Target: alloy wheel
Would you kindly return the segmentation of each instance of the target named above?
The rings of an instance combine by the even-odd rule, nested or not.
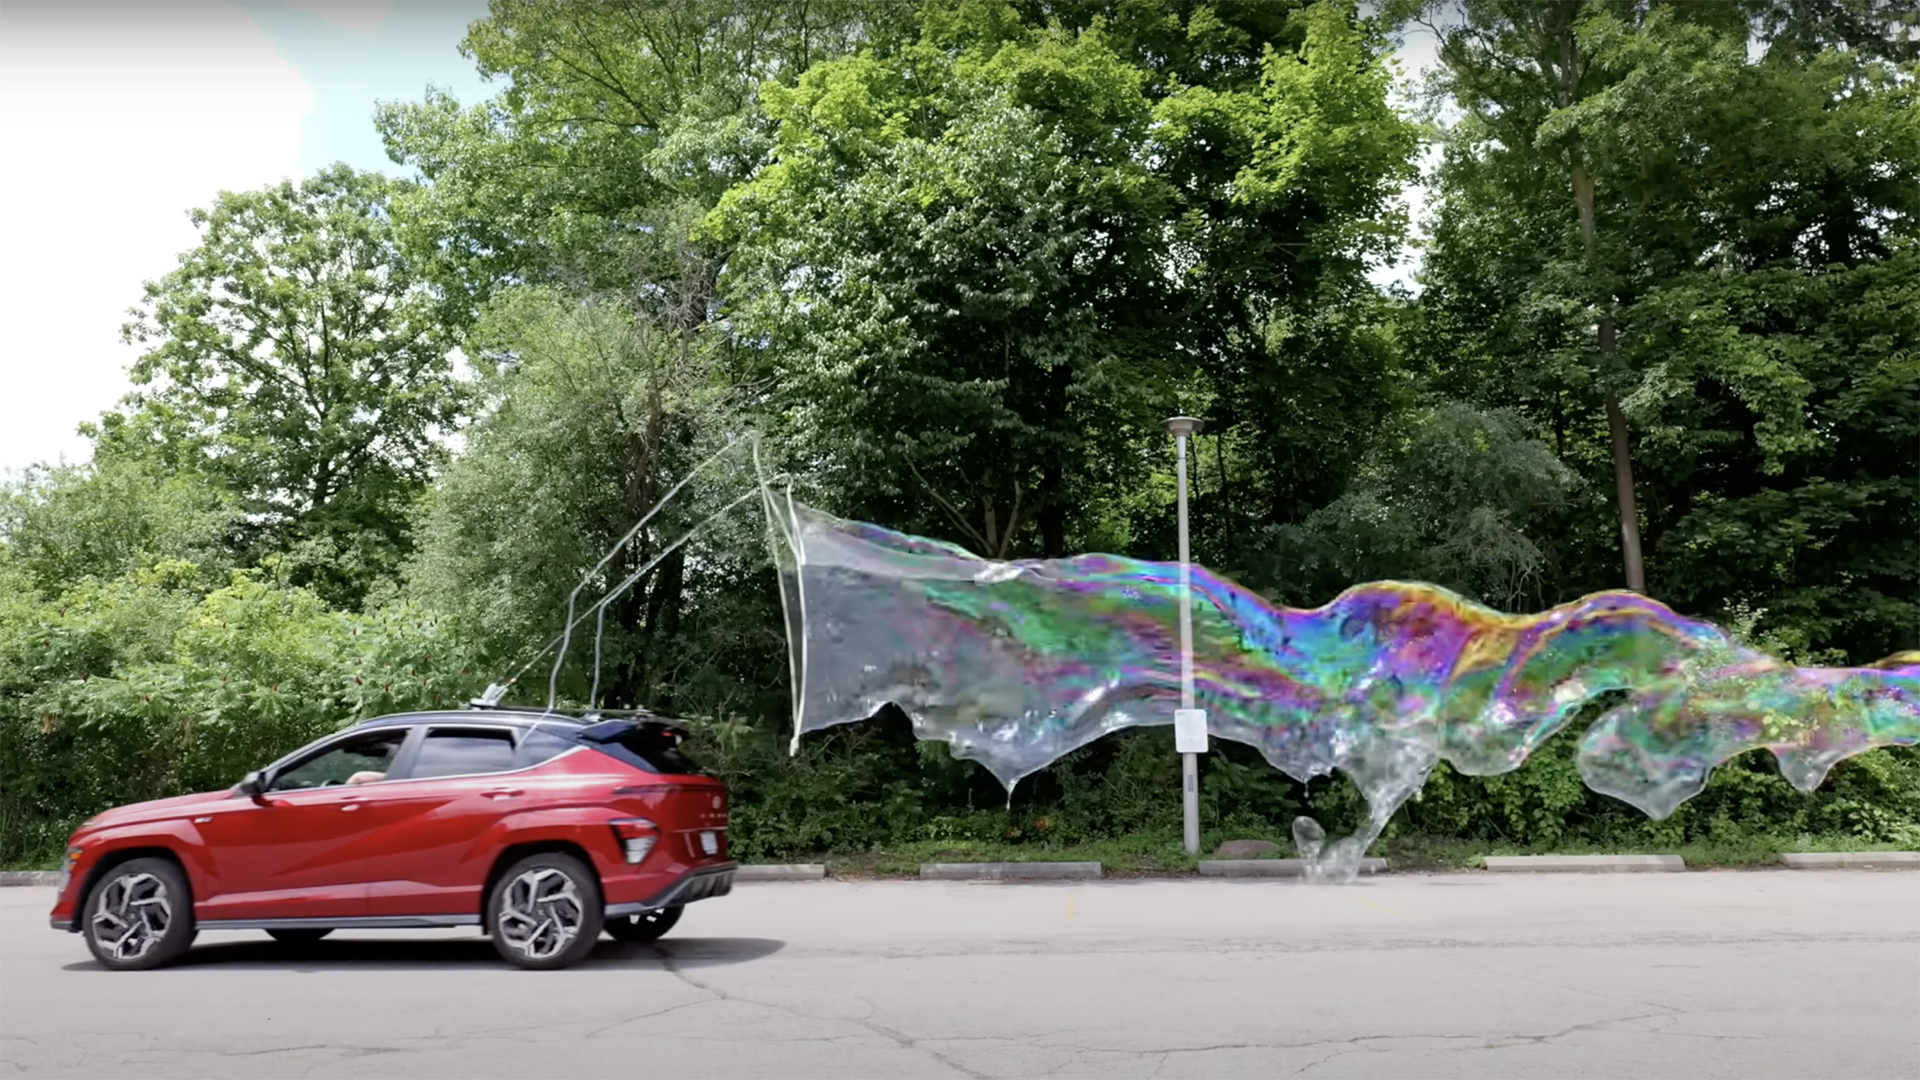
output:
[[[164,941],[173,921],[173,910],[166,883],[152,873],[129,873],[112,879],[101,891],[91,919],[94,935],[108,955],[119,961],[136,961],[143,958]]]
[[[502,896],[497,923],[500,939],[530,960],[545,960],[562,952],[579,937],[586,911],[572,876],[554,867],[536,867],[518,875],[509,883]]]

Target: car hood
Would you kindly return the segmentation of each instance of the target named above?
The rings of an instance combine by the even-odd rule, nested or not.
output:
[[[233,788],[212,792],[206,792],[134,803],[105,811],[83,823],[80,830],[89,830],[126,824],[162,820],[185,815],[198,807],[227,800],[233,796]]]

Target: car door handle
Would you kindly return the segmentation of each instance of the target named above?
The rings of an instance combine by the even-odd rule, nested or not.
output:
[[[516,798],[522,795],[523,791],[516,789],[494,789],[482,793],[484,797],[492,799],[505,799]]]

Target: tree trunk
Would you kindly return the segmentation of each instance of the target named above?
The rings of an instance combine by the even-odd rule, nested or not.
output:
[[[1622,548],[1627,588],[1635,592],[1645,593],[1645,584],[1631,460],[1628,444],[1626,423],[1616,394],[1609,388],[1605,401],[1611,440],[1622,541]],[[1604,329],[1611,331],[1611,323],[1609,319]]]
[[[1616,498],[1622,541],[1622,552],[1627,588],[1635,592],[1645,592],[1644,572],[1634,490],[1633,473],[1625,418],[1612,382],[1612,362],[1617,346],[1615,325],[1607,297],[1602,297],[1598,330],[1606,413],[1611,443],[1616,485]],[[1578,211],[1584,251],[1589,272],[1593,273],[1597,234],[1594,183],[1576,147],[1570,177]]]
[[[1041,473],[1039,522],[1041,534],[1042,557],[1047,558],[1063,558],[1066,554],[1067,507],[1064,474],[1064,451],[1057,451],[1048,455]],[[1072,374],[1070,367],[1063,363],[1054,366],[1046,375],[1044,417],[1047,422],[1064,427],[1069,423],[1069,390]]]
[[[633,701],[636,706],[651,706],[666,712],[673,711],[672,679],[664,677],[670,673],[669,651],[678,645],[685,581],[685,547],[670,552],[658,568],[658,572],[648,592],[642,643],[637,650],[648,656],[649,675],[660,684],[661,692],[657,700],[652,700],[648,685],[634,687]]]
[[[1063,466],[1056,456],[1043,467],[1041,487],[1042,504],[1039,520],[1042,544],[1042,556],[1049,559],[1062,558],[1066,556],[1066,513]]]

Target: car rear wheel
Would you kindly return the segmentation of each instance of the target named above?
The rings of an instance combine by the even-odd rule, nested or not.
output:
[[[498,879],[489,898],[487,928],[498,953],[510,963],[526,969],[545,970],[566,967],[579,962],[590,953],[603,926],[604,911],[600,886],[593,872],[577,858],[557,851],[532,855],[513,864]]]
[[[110,970],[145,970],[174,962],[189,949],[197,933],[190,889],[182,870],[174,863],[164,858],[136,858],[108,870],[92,888],[83,912],[83,937],[96,960]]]
[[[684,905],[677,905],[639,914],[615,917],[606,921],[605,929],[609,936],[618,941],[628,943],[645,943],[657,940],[672,928],[679,920],[684,910]]]
[[[277,942],[292,945],[303,945],[317,942],[333,932],[332,928],[272,928],[265,931]]]

